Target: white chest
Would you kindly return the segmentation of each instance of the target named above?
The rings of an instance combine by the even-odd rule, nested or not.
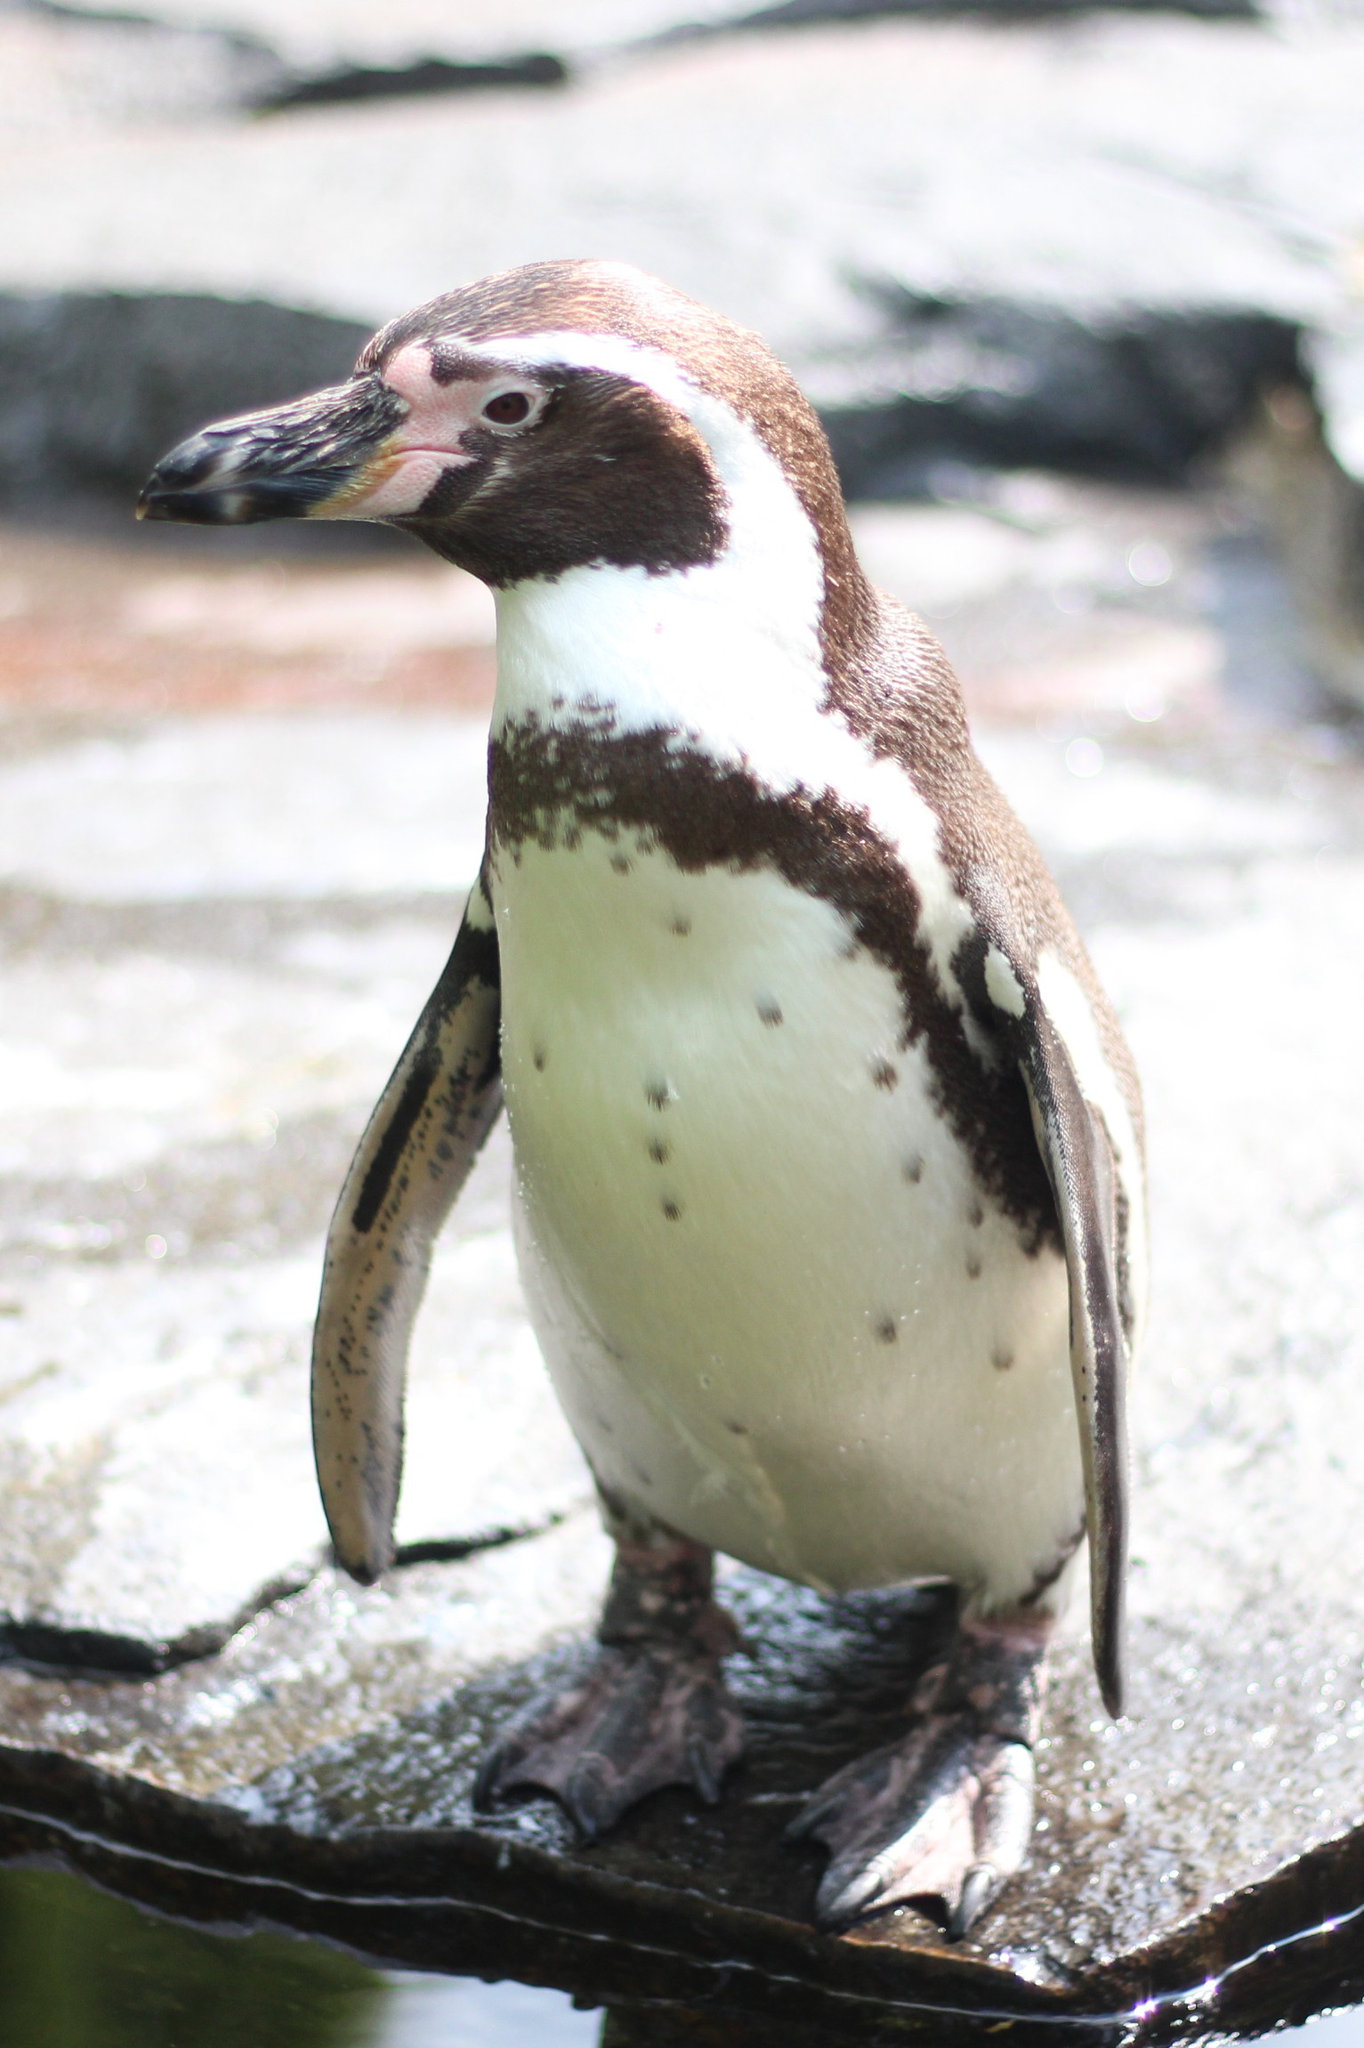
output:
[[[585,831],[573,849],[528,844],[498,853],[492,880],[504,979],[504,1082],[517,1158],[523,1271],[540,1341],[570,1419],[601,1479],[697,1539],[789,1576],[836,1589],[938,1573],[1014,1598],[1075,1531],[1081,1488],[1067,1359],[1065,1270],[1054,1253],[1026,1254],[1012,1225],[979,1195],[966,1156],[939,1112],[923,1047],[906,1044],[900,994],[891,973],[855,942],[841,913],[766,869],[684,871],[642,835]]]

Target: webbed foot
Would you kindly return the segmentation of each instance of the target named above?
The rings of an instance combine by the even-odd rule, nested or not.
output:
[[[588,1839],[594,1839],[649,1793],[673,1784],[692,1785],[707,1803],[716,1803],[724,1773],[743,1751],[743,1717],[726,1692],[721,1667],[723,1656],[738,1645],[733,1622],[711,1599],[711,1553],[677,1537],[663,1543],[620,1545],[600,1632],[603,1647],[581,1680],[561,1694],[534,1700],[497,1743],[482,1765],[474,1790],[474,1806],[485,1811],[501,1793],[530,1785],[553,1793]]]
[[[967,1932],[1021,1865],[1030,1840],[1033,1809],[1033,1743],[1040,1720],[1049,1617],[1030,1615],[963,1624],[947,1662],[928,1674],[914,1697],[915,1723],[903,1737],[845,1767],[821,1787],[791,1824],[790,1836],[822,1840],[833,1852],[815,1901],[817,1920],[828,1928],[844,1928],[863,1916],[908,1901],[936,1905],[953,1940]]]

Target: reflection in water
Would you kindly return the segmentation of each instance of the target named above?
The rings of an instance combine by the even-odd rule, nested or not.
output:
[[[598,2048],[760,2048],[779,2038],[767,2027],[714,2011],[705,2016],[646,2009],[601,2016],[575,2011],[563,1993],[519,1985],[375,1970],[324,1944],[278,1934],[229,1935],[158,1919],[62,1871],[0,1868],[0,2048]],[[1364,2048],[1364,2007],[1272,2036],[1276,2048]]]
[[[1364,2007],[1350,2011],[1331,2014],[1299,2029],[1292,2029],[1272,2035],[1273,2048],[1364,2048]]]
[[[575,2012],[565,1994],[526,1987],[380,1973],[325,1945],[268,1933],[234,1937],[153,1918],[61,1871],[0,1869],[0,2041],[7,2048],[526,2048],[593,2048],[599,2032],[598,2015]]]
[[[488,1986],[478,1980],[414,1976],[387,1976],[380,2017],[373,2036],[364,2036],[365,2048],[421,2048],[596,2048],[601,2023],[600,2014],[574,2011],[566,1994],[509,1982]]]

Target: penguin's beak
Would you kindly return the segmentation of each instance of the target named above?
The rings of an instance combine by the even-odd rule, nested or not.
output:
[[[350,508],[369,498],[392,459],[392,442],[410,408],[374,371],[284,406],[237,417],[208,427],[177,445],[156,465],[137,502],[137,517],[209,525],[251,523],[285,517],[345,518]]]

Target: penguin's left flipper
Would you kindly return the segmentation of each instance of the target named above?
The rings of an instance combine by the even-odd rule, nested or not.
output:
[[[363,1583],[372,1583],[393,1559],[392,1531],[402,1470],[402,1415],[408,1339],[427,1282],[432,1245],[501,1106],[499,952],[486,879],[481,875],[469,898],[454,948],[366,1128],[342,1189],[329,1232],[312,1358],[313,1437],[320,1488],[338,1562]]]
[[[1033,1819],[1033,1744],[1039,1729],[1050,1616],[1022,1614],[964,1622],[946,1663],[925,1676],[915,1697],[916,1719],[907,1734],[844,1767],[814,1794],[787,1830],[791,1839],[820,1839],[832,1852],[815,1900],[820,1925],[841,1930],[868,1914],[911,1901],[936,1910],[952,1939],[966,1933],[1020,1866],[1028,1848]]]
[[[1084,1480],[1091,1595],[1091,1635],[1094,1666],[1104,1704],[1115,1719],[1123,1712],[1123,1650],[1127,1540],[1127,1464],[1126,1391],[1130,1316],[1125,1316],[1126,1228],[1135,1194],[1123,1189],[1118,1161],[1103,1116],[1085,1095],[1074,1059],[1039,995],[1032,995],[1023,1023],[1023,1069],[1037,1139],[1053,1190],[1068,1269],[1071,1365]]]

